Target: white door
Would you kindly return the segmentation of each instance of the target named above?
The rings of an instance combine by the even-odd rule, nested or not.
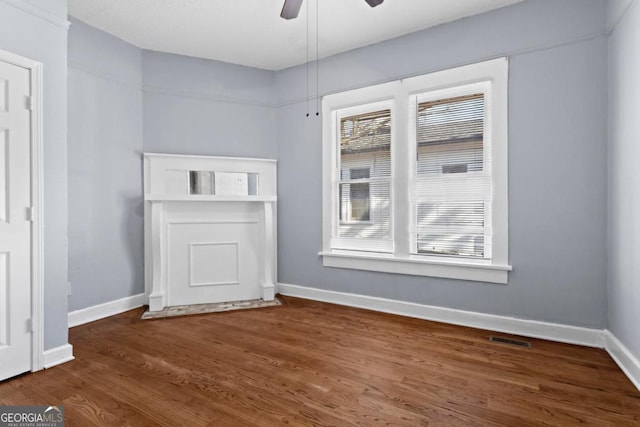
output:
[[[27,101],[30,94],[30,74],[29,70],[0,61],[0,380],[31,370],[31,334],[29,324],[31,308],[31,226],[28,209],[31,205],[30,128],[30,114]]]

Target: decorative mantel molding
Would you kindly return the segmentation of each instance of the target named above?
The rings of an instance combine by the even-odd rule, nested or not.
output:
[[[156,154],[144,154],[145,200],[145,293],[150,311],[160,311],[166,307],[178,305],[223,302],[261,298],[267,302],[275,298],[276,264],[276,160]]]

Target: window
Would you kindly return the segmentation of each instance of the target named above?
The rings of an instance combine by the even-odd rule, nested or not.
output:
[[[504,283],[511,268],[508,264],[507,145],[507,96],[508,60],[502,58],[426,75],[327,96],[323,100],[323,205],[324,231],[322,257],[325,266]]]

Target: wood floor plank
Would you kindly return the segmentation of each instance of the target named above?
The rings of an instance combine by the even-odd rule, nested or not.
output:
[[[28,374],[0,383],[0,405],[37,404],[64,405],[67,426],[143,426],[211,425],[222,426],[330,425],[347,426],[560,426],[583,425],[606,426],[640,426],[640,394],[604,350],[524,338],[533,345],[526,349],[488,341],[491,332],[283,296],[284,305],[277,307],[155,320],[140,320],[141,309],[70,329],[70,339],[77,360],[48,370]]]

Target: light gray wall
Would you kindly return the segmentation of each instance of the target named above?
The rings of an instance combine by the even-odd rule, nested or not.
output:
[[[320,92],[325,94],[382,82],[506,55],[510,57],[509,134],[509,160],[510,260],[514,269],[506,286],[482,283],[326,268],[317,254],[322,248],[321,159],[321,138],[320,119],[305,118],[305,67],[295,67],[278,73],[276,79],[279,180],[279,282],[467,310],[597,328],[606,326],[606,202],[607,70],[606,3],[602,0],[534,0],[328,58],[320,62]]]
[[[177,55],[143,51],[112,36],[73,19],[69,35],[69,270],[71,283],[70,310],[77,310],[144,292],[143,251],[142,152],[149,152],[264,157],[276,156],[274,110],[272,106],[274,81],[273,72]]]
[[[70,311],[111,301],[144,292],[143,265],[143,215],[141,157],[143,142],[142,125],[141,50],[101,31],[72,19],[68,43],[68,93],[69,245],[69,277],[71,282]]]
[[[45,349],[50,349],[67,343],[67,141],[67,89],[66,85],[67,55],[66,0],[49,0],[41,3],[33,1],[25,2],[0,0],[0,48],[44,63],[44,138],[43,142],[44,192],[44,233]]]
[[[144,149],[148,152],[275,158],[277,152],[275,138],[275,113],[272,107],[275,72],[203,59],[148,51],[143,51],[144,126]]]
[[[610,111],[609,180],[609,271],[608,278],[609,328],[616,336],[636,357],[640,359],[640,297],[640,265],[638,261],[640,257],[640,170],[637,165],[640,154],[640,107],[637,102],[640,97],[640,1],[612,1],[612,24],[618,23],[611,34],[609,43]],[[631,3],[625,14],[623,8]]]
[[[606,325],[606,195],[607,67],[606,6],[605,0],[534,0],[325,59],[320,64],[320,93],[325,94],[507,55],[511,58],[510,109],[510,253],[514,271],[507,286],[490,284],[324,268],[317,253],[321,248],[321,120],[306,117],[304,65],[276,73],[202,59],[146,51],[142,51],[143,151],[279,158],[279,278],[282,282],[475,311],[599,328]],[[87,61],[103,71],[111,66],[97,55]],[[131,264],[121,261],[122,271],[132,273]],[[89,300],[74,301],[76,307],[91,305]],[[131,263],[136,262],[135,255],[127,254]]]

